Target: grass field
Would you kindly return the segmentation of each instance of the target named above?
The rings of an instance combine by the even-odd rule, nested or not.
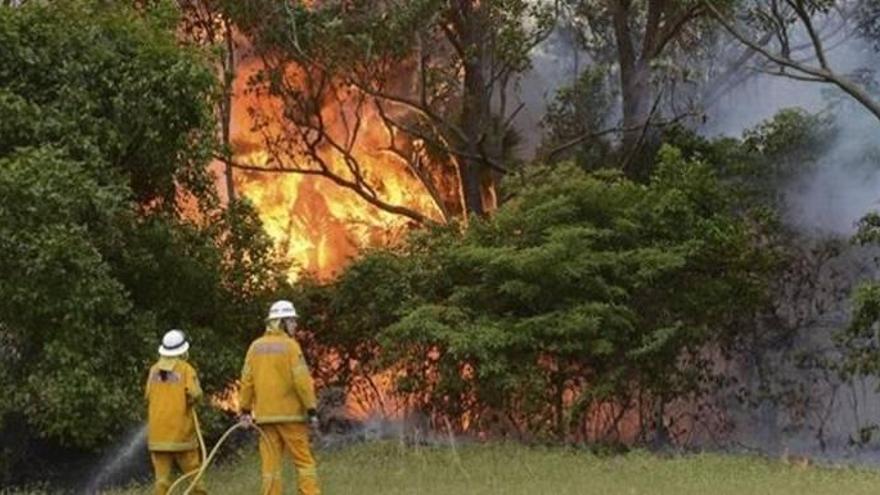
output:
[[[476,445],[451,447],[407,447],[394,443],[373,443],[358,445],[336,451],[319,453],[322,487],[325,495],[383,495],[406,494],[443,495],[485,494],[610,495],[715,495],[738,494],[811,495],[852,495],[880,493],[880,470],[845,468],[804,467],[753,457],[714,454],[662,457],[640,452],[617,456],[601,457],[565,449],[533,448],[511,445]],[[207,475],[207,487],[212,495],[258,494],[259,490],[258,460],[255,454],[247,453],[241,460],[210,470]],[[151,493],[149,485],[113,492],[113,495],[137,495]],[[294,493],[292,469],[288,468],[285,474],[285,493]]]

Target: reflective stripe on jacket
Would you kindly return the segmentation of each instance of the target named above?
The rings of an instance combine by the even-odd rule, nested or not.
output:
[[[298,342],[279,330],[269,329],[264,335],[253,342],[248,351],[242,373],[240,400],[242,410],[251,411],[256,422],[263,424],[270,423],[303,422],[308,420],[307,411],[316,408],[317,404],[312,378]]]
[[[198,447],[192,406],[202,395],[196,371],[191,365],[181,358],[162,358],[151,367],[146,384],[145,396],[148,403],[148,450],[172,452],[191,450]]]

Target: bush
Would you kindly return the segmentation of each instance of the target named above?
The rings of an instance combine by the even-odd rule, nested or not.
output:
[[[642,430],[663,429],[664,410],[675,401],[696,400],[720,379],[712,370],[709,353],[731,348],[753,312],[767,302],[767,280],[776,261],[772,252],[760,249],[756,221],[738,216],[724,187],[705,163],[684,159],[675,148],[662,149],[658,168],[649,185],[636,184],[611,171],[588,172],[566,165],[529,171],[533,181],[513,192],[515,197],[487,220],[472,219],[468,228],[445,227],[415,235],[404,248],[370,253],[355,263],[323,295],[323,308],[344,304],[348,317],[334,321],[339,334],[350,334],[346,342],[326,342],[333,348],[353,349],[366,343],[377,359],[394,374],[396,391],[405,403],[416,404],[437,420],[448,421],[458,429],[484,429],[499,418],[516,432],[567,438],[612,434],[627,413],[636,412]],[[617,420],[601,425],[592,423],[598,408],[613,406]]]

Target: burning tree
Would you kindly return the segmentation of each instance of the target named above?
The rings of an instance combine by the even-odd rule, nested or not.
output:
[[[243,169],[318,175],[350,190],[374,206],[421,224],[446,220],[462,214],[482,215],[496,206],[495,184],[513,165],[512,151],[516,141],[512,122],[524,105],[512,102],[517,76],[529,67],[529,51],[550,32],[554,9],[522,0],[503,1],[321,2],[305,5],[276,0],[263,0],[242,5],[239,1],[228,5],[227,10],[249,37],[261,65],[251,79],[251,90],[267,103],[251,106],[251,116],[268,156],[265,164],[238,164]],[[408,206],[389,199],[382,189],[389,176],[405,176],[430,198],[430,208]],[[367,155],[381,153],[381,167],[371,166]]]

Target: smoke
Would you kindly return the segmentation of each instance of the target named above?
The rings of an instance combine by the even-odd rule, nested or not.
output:
[[[823,92],[823,86],[815,83],[800,82],[785,78],[766,75],[756,75],[722,97],[708,110],[706,123],[701,130],[702,134],[708,137],[740,137],[742,133],[773,117],[781,109],[798,107],[812,113],[819,111],[827,105]]]
[[[785,453],[804,454],[837,462],[844,459],[862,462],[880,461],[875,445],[860,438],[860,433],[871,432],[880,422],[880,396],[876,392],[879,382],[874,377],[857,377],[853,380],[843,380],[833,366],[841,357],[832,337],[850,321],[852,290],[863,280],[876,278],[880,273],[875,260],[880,252],[877,248],[853,246],[844,241],[802,237],[792,249],[797,256],[775,292],[776,317],[758,323],[757,333],[765,339],[755,345],[754,353],[747,353],[737,364],[740,368],[733,371],[751,399],[743,403],[731,398],[723,398],[727,413],[734,423],[733,444],[777,456]]]
[[[835,347],[834,335],[850,323],[852,291],[863,281],[878,279],[878,248],[853,246],[849,241],[863,215],[880,208],[880,121],[848,96],[829,85],[759,74],[718,100],[708,112],[706,124],[700,130],[706,137],[737,137],[786,108],[800,108],[808,112],[828,114],[833,129],[815,157],[808,157],[798,173],[782,188],[784,202],[783,221],[797,234],[789,248],[795,256],[774,294],[774,317],[759,323],[758,334],[777,338],[744,359],[736,373],[753,399],[744,404],[732,399],[725,405],[737,428],[732,439],[739,445],[771,454],[796,453],[838,461],[845,459],[874,462],[879,460],[876,450],[861,444],[860,432],[871,431],[880,423],[880,396],[876,393],[878,381],[872,378],[843,381],[830,365],[841,358]],[[877,66],[878,54],[862,40],[851,38],[828,53],[831,64],[841,74]]]
[[[835,124],[838,129],[836,138],[827,150],[818,160],[818,164],[805,175],[797,178],[786,191],[787,219],[790,224],[811,236],[850,236],[855,233],[856,224],[864,215],[880,208],[880,157],[877,146],[880,141],[880,123],[865,111],[848,104],[841,107],[844,111],[837,115]]]
[[[589,57],[578,45],[573,32],[563,29],[556,29],[541,43],[534,48],[531,55],[531,68],[521,76],[515,95],[516,105],[522,104],[523,108],[515,118],[514,127],[519,130],[522,140],[518,155],[528,159],[534,158],[535,152],[542,140],[541,122],[547,111],[548,104],[560,89],[575,83],[580,75],[589,65]]]
[[[451,429],[440,431],[432,427],[430,420],[423,414],[416,412],[411,412],[394,417],[375,411],[364,418],[358,420],[347,418],[344,422],[340,422],[338,418],[333,418],[328,421],[322,418],[322,428],[323,432],[314,439],[315,447],[321,450],[332,450],[363,442],[388,441],[395,441],[402,445],[413,446],[437,446],[454,447],[455,443],[466,440],[456,436]]]
[[[786,108],[799,108],[811,113],[830,112],[837,132],[822,154],[813,158],[815,163],[805,164],[803,174],[795,178],[785,191],[787,207],[785,218],[788,224],[813,237],[836,237],[852,235],[859,219],[880,206],[880,155],[876,151],[880,142],[880,121],[848,96],[829,85],[769,75],[757,75],[723,97],[709,110],[706,124],[700,131],[708,137],[728,136],[737,137]],[[849,74],[876,66],[880,58],[875,50],[861,39],[853,38],[829,51],[828,57],[837,73]]]
[[[833,362],[837,358],[833,336],[850,322],[852,290],[862,282],[880,277],[877,260],[880,249],[852,246],[848,241],[858,222],[867,213],[880,209],[880,121],[848,96],[828,85],[757,73],[713,103],[699,132],[706,137],[739,137],[788,107],[828,115],[834,128],[816,156],[810,157],[800,170],[783,188],[784,206],[783,221],[798,234],[791,247],[795,258],[784,280],[778,282],[773,318],[758,323],[758,334],[783,337],[776,341],[767,338],[765,348],[757,347],[753,356],[745,356],[734,371],[751,398],[744,403],[738,397],[722,399],[736,429],[732,436],[733,443],[770,454],[799,453],[829,459],[880,460],[875,454],[859,445],[859,433],[880,424],[880,397],[875,379],[858,379],[847,383],[827,367],[804,364],[803,358]],[[570,84],[591,61],[561,30],[534,50],[533,69],[522,78],[519,98],[527,105],[517,120],[517,128],[527,130],[524,156],[530,156],[540,138],[539,123],[548,102],[561,86]],[[827,55],[835,71],[846,74],[877,66],[880,57],[870,45],[855,37],[838,44]]]

